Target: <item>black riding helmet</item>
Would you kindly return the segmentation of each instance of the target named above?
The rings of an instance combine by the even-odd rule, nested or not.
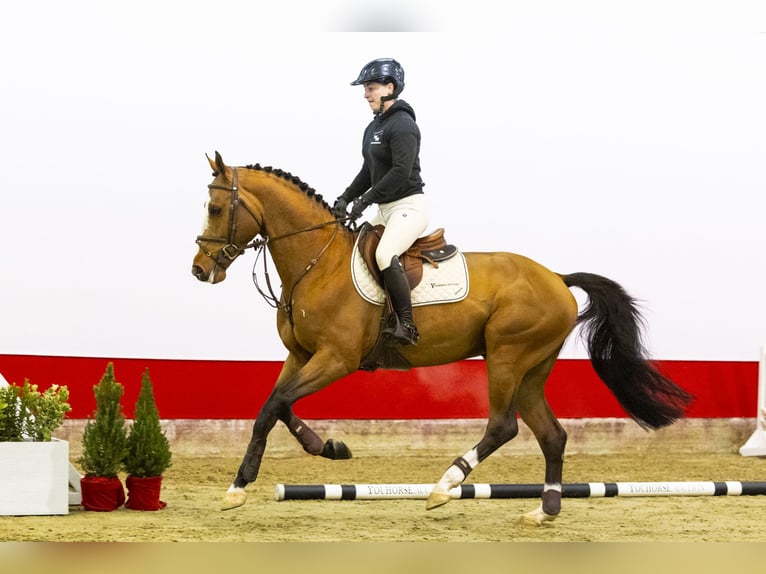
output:
[[[392,99],[397,98],[404,88],[404,71],[402,67],[395,59],[389,58],[379,58],[370,62],[363,67],[357,79],[350,84],[353,85],[360,85],[369,82],[387,83],[391,82],[395,86],[393,94],[383,99]]]

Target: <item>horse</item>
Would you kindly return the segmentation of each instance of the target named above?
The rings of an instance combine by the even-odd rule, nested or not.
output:
[[[567,434],[547,403],[543,388],[564,343],[578,325],[593,368],[629,416],[646,430],[660,429],[683,417],[693,396],[658,371],[642,342],[645,323],[635,299],[613,280],[591,273],[558,274],[526,256],[509,252],[465,252],[464,256],[470,279],[469,293],[461,301],[414,307],[413,312],[421,337],[417,345],[400,347],[397,351],[412,367],[440,365],[476,357],[483,358],[487,366],[489,413],[484,434],[474,446],[453,461],[435,484],[425,503],[428,511],[450,502],[450,490],[463,483],[476,466],[519,433],[519,416],[535,436],[545,460],[544,485],[539,507],[519,517],[521,524],[540,525],[553,521],[561,512],[563,460]],[[350,259],[359,231],[354,222],[336,218],[327,202],[300,178],[280,169],[262,165],[228,166],[216,150],[214,159],[206,156],[215,178],[209,185],[206,221],[190,271],[197,280],[214,284],[225,280],[228,266],[251,247],[260,257],[267,248],[282,284],[280,297],[257,288],[276,308],[278,334],[288,353],[272,390],[254,421],[251,438],[234,480],[223,495],[222,511],[240,507],[247,501],[246,485],[256,482],[270,431],[281,420],[307,453],[335,460],[351,457],[350,449],[342,441],[324,440],[292,412],[294,403],[355,371],[377,342],[381,324],[381,306],[359,296],[352,281]],[[587,296],[581,312],[571,288],[582,289]]]

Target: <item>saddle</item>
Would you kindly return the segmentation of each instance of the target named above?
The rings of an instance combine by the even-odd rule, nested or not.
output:
[[[447,244],[443,228],[439,228],[427,236],[419,237],[413,244],[400,258],[401,263],[411,289],[415,288],[423,278],[423,264],[426,262],[438,269],[438,263],[448,260],[457,254],[458,250],[454,245]],[[360,227],[359,252],[371,273],[380,286],[383,287],[383,277],[376,261],[375,253],[385,228],[383,225],[372,225],[366,222]]]

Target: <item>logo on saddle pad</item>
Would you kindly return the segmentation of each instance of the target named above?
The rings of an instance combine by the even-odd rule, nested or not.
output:
[[[421,238],[402,258],[403,262],[412,290],[412,305],[417,306],[461,301],[467,296],[469,289],[469,280],[468,271],[464,256],[453,246],[448,246],[443,240],[443,230],[441,229],[425,238]],[[363,299],[374,304],[382,305],[386,299],[377,267],[374,275],[368,264],[374,262],[374,249],[382,232],[383,226],[373,227],[366,224],[359,233],[351,256],[351,269],[353,282],[357,291]],[[428,247],[437,238],[442,249],[431,251],[417,247],[420,242]]]

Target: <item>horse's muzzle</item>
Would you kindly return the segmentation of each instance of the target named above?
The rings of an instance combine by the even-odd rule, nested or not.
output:
[[[192,274],[196,278],[201,281],[207,281],[208,275],[202,267],[198,265],[193,265],[191,270]]]
[[[202,266],[198,264],[193,264],[191,271],[193,276],[197,278],[200,281],[213,284],[221,282],[226,278],[226,271],[218,265],[214,265],[211,270],[207,270]]]

